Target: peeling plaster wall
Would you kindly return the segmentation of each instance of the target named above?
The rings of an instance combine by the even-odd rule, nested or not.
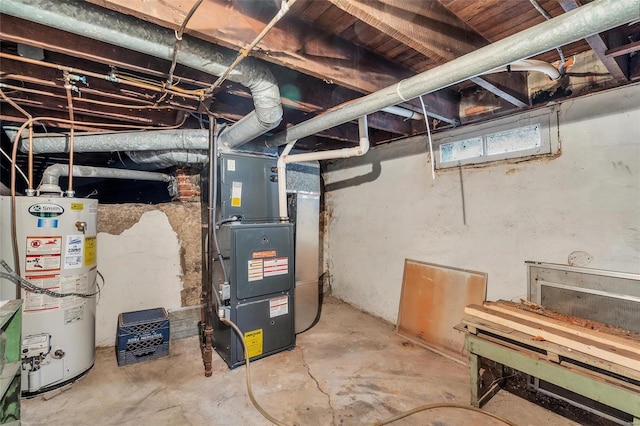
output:
[[[325,178],[328,225],[328,247],[326,262],[334,295],[388,321],[396,322],[405,258],[488,272],[488,300],[526,298],[526,260],[567,264],[570,256],[582,266],[640,273],[640,101],[640,85],[636,84],[564,102],[559,108],[559,133],[562,154],[554,159],[492,165],[487,167],[462,169],[467,222],[463,224],[460,176],[458,169],[438,172],[436,180],[432,181],[425,137],[373,149],[366,157],[338,161],[328,166]]]
[[[118,313],[164,306],[168,310],[198,304],[201,284],[200,207],[198,203],[171,203],[153,206],[135,204],[115,205],[100,205],[98,217],[98,268],[105,278],[106,283],[102,291],[97,310],[96,327],[96,346],[114,345]]]

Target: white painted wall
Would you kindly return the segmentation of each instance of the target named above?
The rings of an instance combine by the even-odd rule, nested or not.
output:
[[[457,169],[438,173],[436,180],[432,181],[425,137],[375,148],[366,157],[338,161],[329,166],[324,180],[329,190],[326,197],[329,219],[327,265],[334,295],[373,314],[396,323],[404,258],[487,272],[489,277],[487,296],[488,300],[526,298],[526,260],[566,264],[571,252],[584,251],[593,257],[587,267],[640,273],[640,84],[567,101],[560,106],[559,133],[562,155],[557,159],[462,169],[467,222],[463,224],[460,176]]]
[[[98,256],[97,263],[106,283],[101,292],[96,315],[96,346],[113,346],[116,338],[118,314],[125,312],[161,307],[168,309],[180,308],[181,304],[180,291],[182,287],[180,257],[180,247],[177,236],[164,213],[157,209],[143,214],[137,223],[118,236],[105,233],[98,233]]]

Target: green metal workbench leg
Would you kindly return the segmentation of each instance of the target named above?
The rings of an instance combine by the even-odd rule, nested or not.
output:
[[[480,390],[481,386],[480,375],[480,360],[478,356],[470,352],[470,370],[471,392],[471,405],[474,407],[479,408]]]

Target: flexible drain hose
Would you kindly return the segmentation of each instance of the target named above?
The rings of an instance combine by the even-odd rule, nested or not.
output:
[[[435,403],[433,404],[423,405],[407,411],[373,424],[373,426],[381,426],[386,425],[420,412],[440,408],[454,408],[463,409],[480,413],[493,418],[510,426],[517,426],[515,423],[496,415],[471,406],[452,403]],[[270,415],[258,402],[253,394],[250,373],[250,363],[247,346],[242,331],[231,321],[225,318],[220,318],[221,322],[231,327],[238,336],[242,344],[245,358],[246,376],[246,386],[249,397],[256,410],[264,417],[276,426],[287,426],[286,424]]]
[[[480,413],[486,415],[506,424],[512,426],[517,426],[515,423],[496,415],[471,406],[453,403],[435,403],[431,404],[423,405],[401,413],[397,415],[375,423],[373,426],[383,426],[420,412],[440,408],[455,408],[468,410]]]

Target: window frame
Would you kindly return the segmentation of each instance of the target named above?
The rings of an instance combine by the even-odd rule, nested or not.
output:
[[[536,111],[531,111],[486,122],[462,127],[445,132],[436,135],[434,155],[435,159],[435,167],[440,170],[463,166],[478,165],[500,162],[507,160],[523,160],[555,155],[559,150],[557,108],[554,107]],[[477,156],[464,159],[444,162],[441,161],[441,145],[472,139],[482,138],[483,152],[486,152],[486,142],[485,137],[490,135],[533,125],[539,124],[540,138],[540,147],[498,154]]]

